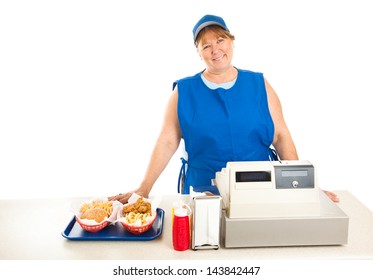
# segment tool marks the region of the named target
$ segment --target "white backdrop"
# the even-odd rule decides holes
[[[91,1],[14,1],[0,2],[0,199],[15,198],[111,195],[135,188],[141,180],[162,122],[164,109],[170,94],[173,81],[201,70],[203,66],[193,46],[192,29],[197,20],[206,13],[221,15],[236,38],[234,63],[237,67],[263,72],[280,97],[287,122],[297,146],[300,158],[310,160],[317,167],[318,181],[321,188],[332,190],[346,189],[373,210],[371,167],[373,155],[370,145],[372,112],[371,99],[373,88],[371,81],[373,60],[371,38],[373,21],[368,0],[310,1],[283,0],[241,1]],[[157,182],[152,193],[164,194],[175,193],[182,152],[180,149]]]

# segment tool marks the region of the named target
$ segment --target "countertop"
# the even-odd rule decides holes
[[[0,200],[0,219],[1,223],[0,234],[0,259],[5,260],[110,260],[122,259],[135,260],[155,260],[170,259],[174,260],[225,259],[312,259],[373,259],[373,212],[356,199],[350,192],[344,190],[336,191],[340,198],[338,205],[349,217],[348,245],[318,246],[274,247],[248,248],[221,248],[217,250],[201,250],[197,251],[189,250],[181,252],[173,250],[171,231],[171,212],[172,202],[177,201],[178,195],[164,195],[159,207],[165,211],[162,235],[153,240],[143,241],[82,241],[65,239],[61,234],[73,217],[70,208],[71,204],[83,198],[68,198],[9,200]]]

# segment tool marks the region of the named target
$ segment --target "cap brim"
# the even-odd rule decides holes
[[[206,22],[205,22],[198,26],[198,27],[195,32],[194,39],[194,41],[196,41],[196,37],[197,38],[200,31],[204,28],[208,26],[215,25],[217,25],[221,27],[225,30],[227,30],[226,27],[219,23],[215,21],[208,21]]]

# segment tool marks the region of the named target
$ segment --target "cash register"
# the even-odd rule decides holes
[[[228,162],[225,168],[217,173],[213,182],[217,187],[222,197],[221,242],[225,248],[244,247],[299,246],[322,245],[343,245],[348,243],[348,230],[349,218],[336,204],[329,199],[323,191],[319,189],[316,183],[315,167],[309,161],[297,160],[283,161],[258,161]]]

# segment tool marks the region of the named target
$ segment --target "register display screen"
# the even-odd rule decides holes
[[[308,174],[307,170],[285,170],[281,172],[281,175],[284,177],[304,177],[308,176]]]
[[[236,172],[236,182],[266,182],[271,181],[271,172],[269,171],[243,171],[241,172]]]

